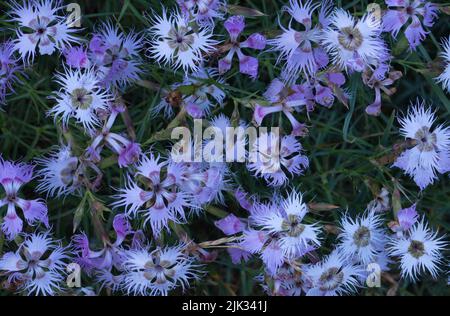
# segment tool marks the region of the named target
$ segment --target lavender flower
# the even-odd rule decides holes
[[[61,290],[64,282],[64,274],[66,270],[66,265],[65,261],[69,258],[68,253],[68,249],[62,246],[60,242],[53,240],[49,232],[26,234],[25,239],[17,251],[13,252],[6,252],[0,260],[0,270],[4,271],[8,277],[8,283],[17,282],[19,285],[19,290],[28,294],[43,295],[54,295]]]
[[[327,24],[327,12],[329,12],[330,1],[323,1],[321,5],[321,10],[319,16],[319,23],[313,26],[313,13],[320,7],[319,2],[313,5],[311,1],[290,0],[289,5],[283,7],[283,11],[287,12],[290,16],[289,26],[285,28],[280,24],[283,33],[268,43],[272,45],[274,50],[281,51],[278,60],[285,60],[284,70],[290,78],[297,77],[301,72],[308,76],[312,75],[318,70],[326,66],[329,61],[328,56],[320,44],[322,37],[322,26]],[[297,31],[293,26],[298,25],[303,30]]]
[[[14,47],[20,54],[23,60],[32,63],[38,48],[41,55],[51,55],[56,51],[61,51],[72,42],[78,41],[72,34],[77,31],[67,23],[65,16],[60,15],[62,8],[62,1],[44,0],[37,1],[33,0],[23,0],[21,4],[12,0],[11,4],[11,10],[9,13],[13,21],[18,23],[18,27],[16,31],[17,38],[14,42]]]
[[[139,53],[143,46],[143,39],[139,34],[132,32],[126,35],[120,31],[118,27],[108,23],[103,23],[99,30],[95,33],[89,44],[89,57],[93,65],[97,67],[98,72],[97,74],[100,78],[103,86],[108,87],[111,85],[123,88],[130,83],[138,80],[142,71],[140,67],[142,63]]]
[[[224,14],[223,9],[225,6],[225,0],[176,0],[179,6],[181,11],[188,19],[192,18],[201,26],[205,26],[214,27],[215,19],[222,19]]]
[[[292,135],[285,136],[280,139],[276,134],[270,132],[270,133],[260,135],[254,145],[255,151],[254,149],[255,160],[248,163],[247,168],[257,176],[261,176],[270,186],[282,186],[287,182],[288,178],[287,173],[293,175],[302,175],[304,170],[308,168],[309,164],[308,158],[302,154],[303,149],[301,143]]]
[[[360,267],[349,262],[342,254],[335,250],[331,254],[318,263],[309,267],[305,272],[307,278],[311,279],[312,286],[307,292],[307,296],[333,296],[353,293],[360,285],[359,280],[363,271]]]
[[[398,237],[401,237],[410,230],[411,227],[417,222],[418,218],[418,214],[416,211],[416,204],[413,204],[411,207],[403,209],[398,211],[397,216],[397,221],[390,224],[390,227],[392,231],[396,232]]]
[[[7,161],[3,160],[0,156],[0,184],[3,188],[5,193],[4,197],[0,199],[0,208],[6,205],[7,209],[6,216],[3,217],[3,222],[1,226],[2,231],[6,234],[9,239],[13,239],[16,235],[22,231],[23,226],[23,222],[17,213],[16,207],[22,210],[23,215],[28,224],[31,225],[41,222],[48,228],[47,207],[44,201],[40,199],[28,200],[19,197],[19,191],[21,187],[32,180],[33,166],[23,163]]]
[[[88,56],[87,51],[84,47],[80,46],[70,46],[72,47],[65,48],[63,51],[64,56],[66,60],[66,64],[71,67],[74,68],[89,68],[91,64],[90,63]]]
[[[151,250],[147,247],[143,248],[131,249],[125,252],[126,257],[123,263],[125,268],[124,281],[123,289],[129,294],[140,295],[165,295],[179,286],[184,290],[189,284],[189,280],[198,278],[197,265],[194,264],[194,259],[183,252],[187,245],[181,244],[177,246],[158,248]]]
[[[441,125],[432,128],[436,119],[431,107],[426,108],[425,104],[418,101],[416,105],[409,109],[408,114],[404,117],[399,119],[401,126],[401,134],[407,138],[413,141],[413,147],[403,152],[397,159],[393,165],[405,171],[406,174],[412,177],[421,190],[425,189],[430,184],[432,184],[437,177],[437,173],[441,173],[445,172],[445,165],[449,155],[450,147],[450,129]]]
[[[394,38],[395,38],[402,27],[410,22],[405,31],[405,35],[409,43],[411,49],[415,50],[418,45],[425,39],[428,32],[425,31],[422,24],[427,27],[431,27],[434,25],[439,9],[437,5],[428,1],[422,0],[384,0],[389,8],[383,17],[383,31],[391,33]],[[423,17],[422,22],[419,17]]]
[[[159,63],[168,64],[175,70],[181,67],[184,72],[192,71],[196,71],[202,63],[204,59],[203,55],[211,53],[218,42],[212,39],[212,33],[209,28],[201,27],[197,30],[190,25],[188,20],[181,13],[177,12],[171,13],[169,16],[164,8],[161,16],[156,16],[150,21],[152,25],[149,30],[150,37],[148,55]]]
[[[333,63],[338,65],[342,69],[349,71],[356,71],[361,72],[364,68],[377,65],[380,57],[386,54],[386,47],[380,36],[381,30],[381,23],[374,14],[366,14],[358,21],[346,11],[342,9],[336,9],[331,17],[330,26],[324,32],[323,44],[333,58]]]
[[[400,257],[401,276],[409,279],[413,282],[417,280],[419,274],[428,271],[434,279],[436,278],[439,270],[438,264],[442,262],[442,252],[446,243],[443,239],[443,237],[438,237],[436,232],[431,231],[422,217],[422,220],[411,227],[407,236],[392,239],[390,243],[389,252],[390,256]]]
[[[219,72],[222,74],[230,70],[233,57],[236,53],[238,57],[239,61],[240,72],[249,76],[254,79],[257,77],[258,71],[258,60],[257,58],[245,55],[242,51],[243,48],[247,48],[259,50],[264,50],[266,43],[266,38],[262,35],[258,33],[252,33],[244,42],[239,42],[239,38],[245,27],[244,16],[232,16],[225,21],[224,25],[230,36],[230,42],[231,48],[225,57],[219,61]]]
[[[264,95],[265,98],[272,106],[263,106],[256,104],[254,111],[253,119],[257,125],[261,125],[262,121],[266,115],[279,112],[283,112],[289,120],[292,126],[292,135],[301,136],[305,133],[305,125],[297,121],[293,114],[294,111],[300,111],[307,103],[306,97],[300,89],[300,85],[288,85],[278,79],[274,79],[267,89]]]
[[[94,127],[98,126],[100,122],[98,115],[98,111],[107,109],[110,97],[107,92],[102,90],[98,79],[94,70],[92,69],[65,69],[65,73],[60,73],[56,75],[56,81],[61,87],[59,91],[52,97],[57,103],[48,113],[55,116],[55,121],[57,117],[61,116],[63,124],[66,127],[70,118],[75,118],[77,122],[81,124],[87,131],[93,131]]]
[[[169,221],[180,222],[185,221],[185,213],[184,208],[191,206],[191,197],[189,193],[180,190],[180,185],[183,169],[180,165],[162,160],[159,156],[157,158],[152,154],[143,154],[136,167],[137,171],[135,177],[128,176],[126,187],[119,190],[115,198],[114,207],[119,207],[124,206],[127,214],[136,217],[142,213],[145,220],[144,223],[150,223],[155,236],[159,236],[163,228],[168,228]]]
[[[18,60],[14,56],[14,45],[12,41],[7,41],[0,44],[0,106],[5,104],[5,97],[14,91],[13,84],[19,81],[18,75],[22,73],[23,70],[21,65],[19,65]]]
[[[283,199],[276,196],[274,202],[266,204],[262,203],[256,204],[253,208],[249,219],[251,227],[244,231],[243,239],[240,244],[243,249],[252,253],[258,253],[263,261],[269,273],[273,275],[277,273],[277,269],[285,262],[302,256],[321,244],[318,237],[319,231],[319,227],[314,224],[306,224],[302,223],[303,219],[308,211],[307,205],[303,201],[302,195],[296,191],[292,191],[287,198]]]

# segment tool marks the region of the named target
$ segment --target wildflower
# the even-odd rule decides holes
[[[66,62],[67,65],[73,68],[88,68],[90,67],[90,63],[87,52],[85,48],[81,46],[72,46],[64,49],[63,52]]]
[[[253,118],[257,125],[261,125],[263,118],[268,115],[279,112],[283,112],[290,121],[292,128],[292,134],[296,136],[302,136],[305,132],[305,125],[297,121],[293,114],[294,111],[298,111],[304,107],[307,103],[306,97],[302,92],[299,85],[287,85],[278,79],[274,79],[265,92],[264,97],[270,104],[270,106],[262,106],[258,104],[255,106]]]
[[[50,196],[55,196],[60,197],[77,192],[81,185],[79,176],[81,171],[79,161],[77,157],[73,156],[70,146],[61,146],[47,157],[36,159],[41,168],[37,173],[40,178],[36,189],[41,192],[46,192]]]
[[[240,219],[238,218],[233,214],[229,214],[229,215],[220,220],[216,221],[215,220],[215,225],[220,229],[227,235],[232,235],[243,231],[244,227],[244,225]]]
[[[183,171],[181,166],[172,162],[164,161],[159,157],[151,155],[143,155],[136,166],[137,170],[135,178],[128,176],[127,184],[125,188],[119,189],[118,193],[115,197],[114,207],[125,206],[127,215],[136,216],[142,213],[145,220],[144,223],[150,222],[154,235],[159,236],[163,227],[168,227],[169,221],[179,222],[185,220],[185,213],[184,208],[191,206],[191,201],[190,194],[180,190],[180,181]]]
[[[176,0],[179,6],[181,11],[185,16],[187,18],[193,17],[196,22],[197,23],[202,26],[206,26],[213,27],[215,19],[222,19],[224,14],[222,11],[226,4],[224,0]]]
[[[416,204],[413,204],[411,207],[403,209],[398,211],[397,216],[397,221],[393,222],[392,221],[389,225],[392,231],[396,232],[398,237],[402,237],[405,233],[409,231],[412,226],[417,222],[418,218],[418,214],[416,211]]]
[[[285,184],[288,178],[285,171],[292,175],[299,175],[303,174],[304,170],[308,168],[309,164],[308,158],[301,153],[303,149],[301,144],[293,135],[284,136],[281,138],[276,134],[272,132],[260,135],[252,146],[255,146],[251,150],[250,162],[247,164],[247,168],[257,176],[261,176],[270,186],[280,186]]]
[[[322,37],[322,30],[319,24],[313,26],[313,20],[312,15],[320,6],[318,3],[313,5],[311,1],[307,1],[303,3],[299,0],[290,0],[289,5],[283,7],[283,11],[287,12],[290,16],[289,26],[285,28],[280,24],[283,33],[268,43],[272,45],[274,50],[280,51],[280,55],[277,60],[285,59],[284,71],[291,77],[296,77],[299,73],[303,73],[309,76],[314,74],[318,70],[326,66],[329,62],[327,54],[320,45]],[[321,17],[319,23],[324,21],[326,17],[327,8],[331,2],[322,2]],[[297,24],[301,26],[302,31],[298,31],[293,27]]]
[[[428,271],[434,279],[436,278],[439,270],[438,264],[442,262],[442,256],[441,251],[443,250],[446,243],[443,241],[443,237],[437,237],[437,232],[432,232],[423,219],[409,229],[408,235],[400,238],[395,238],[390,242],[390,246],[388,250],[391,256],[400,257],[401,276],[409,279],[412,281],[416,281],[419,274]]]
[[[23,68],[18,64],[18,60],[14,56],[14,49],[13,44],[10,40],[0,44],[0,106],[5,104],[5,97],[14,91],[13,84],[19,82],[18,75],[23,72]]]
[[[15,283],[19,284],[19,290],[28,294],[43,295],[54,295],[61,290],[65,279],[64,274],[66,270],[66,261],[69,257],[67,252],[67,248],[63,247],[59,241],[53,240],[49,232],[33,233],[25,235],[25,240],[16,252],[6,252],[0,260],[0,268],[8,277],[8,283]]]
[[[444,40],[442,44],[443,50],[440,54],[444,60],[444,71],[435,79],[442,84],[443,88],[447,90],[447,92],[450,92],[450,36],[449,38]]]
[[[366,67],[376,66],[380,57],[386,53],[386,46],[380,36],[381,30],[381,24],[374,14],[366,14],[358,21],[346,11],[342,9],[336,9],[331,19],[330,25],[324,32],[323,45],[333,58],[333,63],[338,65],[341,69],[360,72]]]
[[[305,272],[307,278],[309,278],[312,284],[311,288],[305,293],[309,296],[333,296],[354,293],[360,284],[359,279],[363,271],[357,266],[350,263],[335,249],[331,254],[318,263],[307,268]]]
[[[422,24],[427,27],[431,27],[434,25],[439,9],[437,5],[428,1],[420,0],[421,1],[413,0],[385,0],[389,10],[384,15],[382,20],[383,24],[383,31],[391,33],[394,38],[395,38],[402,27],[411,21],[405,31],[405,35],[409,43],[411,49],[414,50],[425,38],[428,33],[423,28]],[[423,18],[421,23],[420,17]]]
[[[93,138],[91,144],[86,150],[85,155],[92,161],[96,163],[100,162],[101,159],[100,154],[105,144],[118,155],[118,165],[122,168],[130,165],[134,163],[138,160],[141,153],[141,149],[139,144],[120,134],[118,134],[110,131],[118,115],[124,111],[125,109],[124,105],[117,101],[110,103],[109,108],[110,112],[104,125],[103,129],[93,134]]]
[[[276,274],[277,270],[285,260],[291,260],[302,256],[308,252],[314,247],[319,246],[320,242],[318,238],[319,229],[317,225],[313,224],[306,224],[302,223],[304,217],[307,213],[308,209],[300,193],[292,191],[287,198],[283,199],[275,198],[274,202],[268,204],[260,203],[254,206],[249,220],[251,224],[250,228],[244,231],[243,239],[240,245],[245,250],[251,253],[259,253],[268,270],[272,274]]]
[[[38,199],[32,200],[26,200],[19,197],[19,191],[23,185],[31,181],[33,177],[33,166],[23,163],[7,161],[3,160],[0,156],[0,183],[6,195],[0,199],[0,207],[7,206],[7,211],[6,216],[3,217],[3,222],[1,226],[2,231],[6,234],[9,239],[13,239],[16,235],[22,231],[23,223],[22,219],[18,216],[16,208],[17,207],[22,210],[23,215],[28,224],[32,225],[38,222],[42,222],[46,226],[48,226],[47,207],[43,200]]]
[[[217,71],[211,68],[200,67],[194,73],[185,77],[182,83],[172,85],[171,90],[163,92],[164,96],[159,104],[152,109],[152,114],[156,115],[163,111],[166,117],[174,116],[174,108],[184,108],[191,117],[199,119],[209,114],[216,105],[222,106],[225,98],[225,92],[217,85],[210,82],[213,80],[219,84],[223,84],[224,80],[218,76]],[[180,91],[184,87],[190,87],[186,94]]]
[[[403,152],[397,159],[393,165],[405,171],[406,174],[412,177],[421,190],[425,189],[430,184],[432,184],[437,177],[436,173],[443,173],[444,165],[446,160],[445,156],[449,155],[450,145],[450,128],[439,125],[434,128],[435,116],[430,107],[425,110],[425,104],[418,101],[416,105],[409,109],[408,114],[404,117],[399,119],[401,126],[400,132],[405,137],[412,140],[414,145],[413,147]]]
[[[78,41],[72,34],[77,31],[67,23],[67,18],[59,14],[63,8],[62,1],[44,0],[37,1],[29,0],[23,0],[21,5],[17,2],[12,2],[9,14],[14,22],[18,22],[18,27],[16,31],[17,38],[14,42],[14,47],[20,54],[23,60],[29,62],[33,62],[38,47],[40,55],[52,55],[56,50],[61,51],[72,42]]]
[[[144,248],[130,249],[125,252],[126,257],[123,263],[125,268],[124,281],[123,289],[129,294],[140,295],[166,295],[179,286],[184,290],[189,284],[189,280],[198,278],[198,272],[195,270],[199,267],[194,264],[194,259],[182,252],[187,245],[181,244],[179,246],[159,248],[150,251],[148,247]]]
[[[356,260],[364,265],[371,263],[379,252],[383,251],[386,237],[382,228],[383,223],[381,217],[372,210],[368,210],[365,214],[355,219],[350,218],[348,215],[344,215],[341,221],[341,226],[342,232],[338,237],[340,241],[338,248],[341,254],[347,258],[355,258]]]
[[[225,57],[219,61],[219,72],[224,73],[230,69],[233,57],[236,54],[239,60],[240,72],[249,76],[254,79],[258,73],[258,60],[257,58],[245,55],[242,51],[243,48],[247,48],[259,50],[264,50],[266,43],[266,39],[263,35],[256,33],[251,34],[245,41],[241,42],[238,41],[241,34],[245,27],[244,16],[232,16],[225,21],[224,25],[230,36],[230,42],[231,48]]]
[[[183,15],[178,12],[172,14],[168,17],[166,10],[163,8],[162,16],[157,16],[150,22],[154,25],[148,30],[152,38],[149,43],[151,47],[147,50],[150,57],[155,59],[159,63],[168,64],[175,69],[182,67],[184,72],[192,71],[196,71],[202,63],[204,59],[203,55],[210,54],[214,49],[214,47],[218,42],[212,39],[212,33],[210,29],[205,27],[199,27],[197,31],[189,25],[188,21]]]
[[[92,62],[98,69],[98,75],[101,80],[101,84],[106,87],[111,85],[123,88],[131,82],[138,80],[142,71],[139,66],[142,64],[139,53],[143,46],[143,42],[142,38],[139,34],[132,32],[126,35],[119,30],[118,27],[108,23],[103,23],[101,27],[94,35],[89,44],[89,57]]]
[[[56,75],[56,80],[61,88],[52,98],[58,103],[48,112],[56,117],[62,116],[63,125],[67,126],[70,118],[75,118],[78,123],[81,123],[86,130],[91,131],[100,124],[100,120],[98,116],[98,111],[107,109],[110,98],[106,91],[102,90],[99,82],[93,69],[65,69],[65,73],[60,73]]]

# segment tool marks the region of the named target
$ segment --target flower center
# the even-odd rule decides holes
[[[340,30],[338,37],[338,39],[339,43],[346,49],[352,51],[358,49],[361,45],[363,41],[363,37],[361,33],[357,28],[349,27],[345,27]]]
[[[169,46],[173,49],[178,49],[183,52],[188,50],[190,47],[194,42],[194,37],[192,34],[188,34],[189,30],[185,27],[181,27],[177,29],[172,28],[169,32],[169,37],[168,42]]]
[[[415,135],[415,139],[417,140],[419,150],[423,152],[427,152],[435,150],[437,141],[437,137],[435,133],[430,132],[428,127],[424,126],[418,130]]]
[[[415,240],[412,240],[409,247],[408,246],[408,251],[414,258],[418,259],[425,254],[425,248],[423,242]]]
[[[344,276],[344,274],[339,268],[335,267],[332,267],[328,269],[321,275],[319,280],[321,285],[319,286],[320,290],[325,291],[330,291],[334,290],[340,285],[343,280]]]
[[[304,225],[300,223],[298,216],[291,214],[290,214],[287,219],[284,220],[282,224],[282,229],[287,232],[287,234],[291,237],[298,237],[304,231],[305,227]]]
[[[73,91],[71,95],[71,99],[73,107],[78,108],[84,109],[88,109],[92,103],[93,99],[93,98],[86,89],[82,88],[78,88],[74,90]]]
[[[366,247],[368,244],[369,246],[370,236],[370,231],[367,227],[363,226],[360,226],[353,235],[353,239],[355,244],[359,247]]]

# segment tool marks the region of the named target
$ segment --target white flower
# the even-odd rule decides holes
[[[26,235],[26,239],[16,252],[6,252],[0,260],[0,270],[6,271],[8,278],[8,282],[18,281],[20,285],[19,289],[24,291],[29,294],[42,295],[54,295],[56,291],[61,290],[61,284],[64,279],[64,274],[66,266],[64,260],[68,258],[66,253],[66,248],[62,247],[59,242],[52,240],[47,231],[43,233],[37,233]]]
[[[429,106],[426,110],[424,102],[417,102],[416,105],[409,109],[408,114],[404,117],[399,119],[401,126],[400,132],[405,137],[413,141],[414,147],[405,151],[398,157],[393,166],[400,168],[412,177],[421,190],[432,184],[437,177],[436,173],[444,173],[447,169],[446,165],[450,149],[450,129],[441,125],[432,128],[436,117]]]
[[[255,213],[251,215],[252,224],[259,226],[270,234],[275,234],[278,240],[279,246],[284,256],[288,258],[293,258],[307,251],[311,247],[319,246],[320,242],[318,237],[319,231],[319,227],[314,224],[306,224],[302,223],[304,217],[308,211],[307,205],[303,202],[301,193],[292,191],[289,196],[278,203],[276,202],[272,205],[260,205],[260,209],[255,208]]]
[[[350,263],[350,261],[345,259],[346,258],[335,249],[331,254],[320,262],[305,269],[306,278],[307,278],[312,282],[312,286],[307,292],[307,296],[333,296],[354,293],[360,284],[361,277],[363,274],[363,270],[359,267]]]
[[[378,253],[384,249],[385,239],[385,235],[382,228],[382,220],[380,216],[376,215],[373,210],[369,210],[366,214],[357,218],[354,220],[347,215],[343,216],[341,223],[342,232],[338,237],[340,241],[338,248],[342,254],[348,258],[355,258],[359,262],[366,265],[374,261]]]
[[[422,220],[414,225],[409,232],[409,236],[391,240],[389,250],[389,255],[399,257],[401,261],[401,277],[408,278],[413,281],[417,280],[418,275],[427,270],[433,278],[436,278],[439,270],[438,265],[442,260],[442,256],[441,251],[444,249],[445,241],[442,240],[443,236],[437,238],[437,232],[433,233],[425,223],[423,217]]]
[[[146,249],[141,248],[135,249],[131,249],[125,252],[126,257],[123,264],[125,270],[123,284],[123,288],[128,294],[132,293],[135,295],[168,295],[168,292],[180,286],[184,290],[189,284],[189,280],[197,278],[196,266],[193,262],[193,259],[182,253],[186,245],[181,244],[175,247],[158,248],[150,252]]]
[[[73,156],[71,152],[71,148],[67,146],[63,146],[51,153],[50,157],[41,158],[37,159],[38,164],[43,167],[37,173],[41,177],[37,186],[37,190],[41,192],[46,192],[50,196],[64,196],[72,193],[78,189],[80,185],[77,172],[79,165],[78,158]]]
[[[330,25],[324,32],[323,44],[334,59],[334,63],[346,70],[362,71],[367,66],[376,66],[380,58],[386,55],[387,51],[385,44],[380,37],[381,29],[381,25],[380,20],[375,17],[375,15],[369,14],[364,15],[360,20],[356,20],[346,11],[342,9],[336,9],[331,19]]]
[[[65,69],[65,73],[60,73],[56,75],[56,81],[61,87],[53,98],[58,103],[48,112],[56,117],[61,116],[64,125],[67,126],[70,117],[75,118],[78,123],[81,123],[86,130],[91,131],[101,123],[98,117],[98,111],[107,109],[111,96],[100,88],[100,83],[93,69]]]
[[[435,79],[442,84],[443,88],[447,90],[447,92],[450,92],[450,37],[446,39],[444,39],[442,44],[443,50],[440,54],[443,59],[444,59],[445,67],[444,71]]]
[[[33,61],[38,47],[40,55],[49,55],[53,54],[55,50],[61,50],[71,43],[78,40],[71,33],[76,32],[76,29],[70,27],[65,17],[57,14],[62,10],[62,5],[61,1],[45,0],[25,0],[20,4],[13,1],[11,5],[11,10],[9,14],[14,22],[18,22],[19,25],[16,31],[17,38],[14,43],[22,58],[27,61]]]
[[[175,69],[182,67],[183,71],[196,71],[204,59],[203,55],[211,53],[218,42],[212,39],[212,30],[206,27],[200,27],[196,31],[189,25],[189,21],[177,11],[169,16],[164,8],[161,16],[156,15],[151,21],[153,25],[149,30],[151,36],[150,43],[150,47],[148,51],[149,55],[160,63],[168,64]]]

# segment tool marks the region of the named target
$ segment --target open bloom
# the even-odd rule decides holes
[[[67,126],[70,118],[74,118],[79,123],[87,130],[91,131],[100,124],[100,120],[98,116],[98,111],[107,109],[110,97],[106,91],[102,90],[99,80],[96,75],[95,71],[92,69],[65,69],[65,73],[60,73],[56,75],[56,81],[61,86],[60,90],[56,92],[53,98],[57,103],[53,108],[49,110],[49,114],[55,115],[55,119],[60,116],[64,126]]]
[[[183,290],[189,285],[189,281],[198,277],[197,266],[194,262],[193,258],[182,252],[187,245],[182,244],[172,247],[157,248],[149,251],[148,247],[127,250],[125,253],[125,259],[123,263],[125,269],[123,289],[129,294],[140,295],[168,295],[169,291],[173,290],[180,286]]]
[[[254,57],[245,55],[242,51],[243,48],[247,48],[259,50],[264,50],[266,43],[266,38],[262,35],[258,33],[252,33],[244,42],[239,42],[240,35],[245,27],[244,16],[232,16],[225,21],[224,25],[230,36],[230,42],[231,48],[225,57],[219,61],[219,72],[224,73],[230,69],[233,57],[236,54],[239,60],[240,72],[248,75],[253,78],[256,78],[258,71],[258,59]]]
[[[289,85],[278,79],[274,79],[270,84],[264,94],[264,98],[270,103],[270,106],[263,106],[256,104],[254,111],[253,118],[256,124],[260,125],[265,117],[270,114],[281,112],[287,117],[291,124],[292,128],[292,134],[296,136],[302,136],[306,130],[305,125],[300,123],[294,116],[295,111],[299,111],[304,108],[307,103],[306,95],[303,92],[300,85]]]
[[[144,223],[150,223],[155,236],[159,236],[163,227],[168,228],[169,221],[180,222],[185,220],[185,213],[184,208],[191,206],[191,198],[190,194],[180,190],[180,183],[183,170],[180,165],[162,160],[160,157],[156,157],[151,154],[142,156],[136,167],[137,171],[135,177],[128,177],[127,186],[119,190],[115,198],[114,207],[124,206],[128,215],[135,216],[142,214],[145,220]]]
[[[196,71],[204,59],[203,55],[211,53],[218,42],[212,39],[212,31],[206,27],[199,27],[198,30],[193,28],[189,23],[188,19],[178,12],[168,15],[164,8],[161,16],[155,15],[152,21],[152,25],[149,30],[151,38],[149,41],[150,47],[148,50],[149,57],[153,58],[159,63],[168,64],[175,69],[182,68],[184,72],[191,71]]]
[[[31,165],[17,162],[5,161],[0,156],[0,183],[6,195],[0,199],[0,208],[6,205],[7,211],[6,216],[3,217],[3,221],[1,225],[1,229],[9,239],[13,239],[16,235],[22,231],[23,222],[17,213],[17,208],[21,209],[24,217],[28,224],[32,225],[38,222],[41,222],[48,226],[47,207],[44,201],[39,199],[31,200],[26,200],[19,197],[19,191],[23,185],[31,181],[33,177],[33,168]]]
[[[226,2],[225,0],[176,0],[179,6],[181,11],[187,18],[192,17],[199,25],[203,26],[207,26],[214,27],[215,19],[222,19],[224,14]]]
[[[338,247],[341,254],[350,259],[354,259],[364,265],[366,265],[374,261],[374,260],[379,253],[384,250],[387,239],[382,228],[383,223],[381,217],[375,214],[373,210],[368,210],[363,216],[353,219],[346,215],[341,219],[341,225],[342,233],[338,236],[340,243]]]
[[[301,144],[293,135],[283,136],[280,140],[280,136],[272,132],[262,134],[258,137],[254,144],[250,144],[253,148],[251,146],[247,168],[258,176],[262,177],[270,186],[280,186],[285,184],[288,179],[287,173],[293,175],[302,175],[309,165],[309,161],[307,157],[302,154],[303,149]]]
[[[364,15],[361,19],[357,20],[346,11],[342,9],[336,9],[331,19],[330,26],[324,31],[323,40],[323,44],[333,58],[333,62],[343,69],[347,70],[360,72],[366,67],[377,66],[380,56],[386,55],[386,46],[380,36],[381,30],[381,23],[375,15],[370,13]]]
[[[391,256],[399,257],[402,277],[407,278],[413,281],[417,280],[419,274],[428,271],[434,279],[436,278],[439,270],[438,264],[442,262],[442,252],[446,244],[442,236],[438,237],[436,232],[431,231],[423,219],[412,227],[411,227],[407,236],[392,239],[388,251]]]
[[[35,233],[25,235],[24,241],[16,252],[6,252],[0,260],[0,270],[4,271],[8,277],[8,282],[19,284],[19,290],[28,294],[43,295],[54,295],[62,289],[65,279],[66,263],[65,261],[69,258],[67,248],[63,247],[59,241],[53,240],[49,232]]]
[[[445,172],[446,159],[448,159],[450,148],[450,128],[440,125],[433,127],[436,119],[431,107],[425,108],[425,104],[418,101],[416,105],[409,109],[408,114],[404,117],[399,119],[401,126],[400,133],[413,142],[413,147],[405,151],[398,157],[393,166],[400,168],[408,175],[412,177],[421,190],[425,189],[428,185],[433,183],[437,176],[436,174]]]
[[[386,32],[390,32],[395,38],[403,26],[409,24],[405,31],[405,35],[409,43],[411,49],[415,49],[425,38],[428,33],[423,28],[422,24],[427,27],[431,27],[434,25],[439,9],[437,5],[425,0],[385,0],[388,7],[388,9],[383,17],[383,30]],[[423,17],[422,22],[419,17]]]
[[[78,158],[73,155],[70,146],[61,146],[47,157],[36,159],[41,168],[38,172],[38,176],[40,177],[38,187],[37,185],[37,190],[41,192],[46,192],[50,196],[57,196],[59,197],[74,193],[81,187],[80,178],[80,166]]]
[[[72,35],[77,30],[67,23],[67,17],[59,14],[63,9],[62,1],[44,0],[37,1],[31,0],[23,0],[21,4],[17,2],[12,2],[9,14],[14,22],[18,22],[18,27],[16,31],[17,38],[14,42],[14,47],[20,54],[23,60],[32,62],[36,54],[38,48],[41,55],[51,55],[57,50],[62,51],[71,42],[75,42],[77,38]]]
[[[141,149],[139,144],[129,139],[124,135],[112,132],[111,129],[118,115],[124,111],[125,109],[124,105],[117,101],[110,104],[109,108],[110,112],[102,129],[93,134],[91,143],[84,154],[93,162],[97,163],[101,161],[100,155],[105,143],[114,152],[118,155],[118,165],[122,168],[130,165],[134,163],[138,160],[141,153]]]
[[[305,272],[306,278],[310,279],[312,284],[310,288],[307,292],[307,296],[334,296],[338,295],[349,294],[356,291],[360,284],[359,280],[362,274],[363,270],[359,267],[353,264],[335,249],[331,254],[318,263],[307,268]]]
[[[292,0],[290,0],[289,4],[282,9],[290,15],[289,27],[285,28],[280,24],[283,33],[268,43],[272,45],[274,50],[280,51],[280,55],[277,60],[285,60],[284,70],[291,77],[296,77],[300,73],[311,75],[321,68],[325,67],[329,61],[327,54],[320,45],[322,37],[322,26],[327,25],[327,11],[329,13],[330,1],[324,1],[320,4],[314,4],[310,1]],[[313,13],[321,6],[318,25],[313,25]],[[294,28],[297,24],[301,30]]]
[[[92,64],[96,66],[98,71],[97,74],[100,78],[103,86],[108,87],[110,85],[117,86],[121,88],[125,87],[129,83],[138,80],[142,70],[139,68],[142,62],[140,58],[139,53],[143,46],[143,37],[133,32],[126,34],[122,33],[117,26],[107,23],[103,23],[101,27],[94,35],[89,44],[89,57]]]
[[[447,90],[447,92],[450,92],[450,36],[449,38],[443,40],[442,46],[443,50],[440,54],[444,61],[444,69],[442,73],[435,79],[442,84],[443,88]]]
[[[18,75],[23,72],[23,67],[18,64],[18,60],[14,56],[14,46],[12,41],[7,41],[0,44],[0,106],[5,103],[5,97],[10,93],[14,92],[13,84],[19,81]]]
[[[292,191],[287,198],[283,198],[275,197],[275,201],[267,204],[261,203],[256,204],[253,208],[249,220],[250,224],[250,228],[244,231],[243,239],[240,245],[245,250],[252,253],[259,253],[268,270],[272,274],[276,274],[277,270],[284,262],[300,257],[320,245],[319,236],[319,227],[314,224],[307,224],[302,222],[308,211],[308,207],[303,201],[301,193]]]

